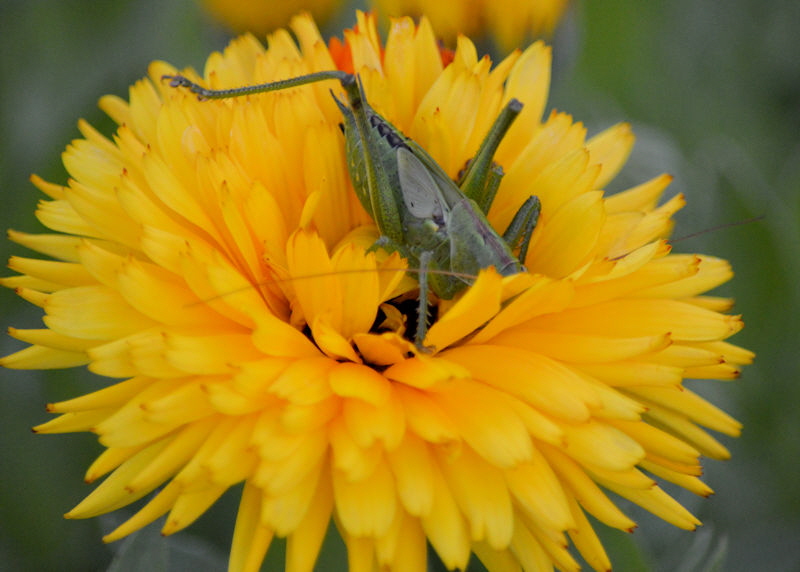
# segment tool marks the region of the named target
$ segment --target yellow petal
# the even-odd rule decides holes
[[[620,123],[592,137],[586,144],[592,161],[602,166],[596,183],[597,187],[603,188],[620,170],[625,163],[633,147],[635,139],[629,123]]]
[[[250,483],[246,482],[243,491],[236,520],[229,561],[229,571],[234,572],[242,572],[254,570],[259,568],[273,537],[273,531],[260,523],[261,491]]]
[[[602,545],[591,524],[586,517],[583,511],[574,499],[570,499],[570,507],[576,523],[575,527],[568,532],[576,547],[587,562],[595,570],[611,570],[611,563]]]
[[[225,491],[228,486],[209,486],[201,490],[181,493],[175,501],[166,522],[161,531],[162,535],[169,535],[179,531],[192,523],[209,508],[212,504],[216,502]]]
[[[566,495],[563,486],[545,458],[537,449],[532,462],[523,464],[506,473],[506,479],[510,491],[529,517],[541,527],[556,530],[562,530],[572,528],[574,524],[573,518],[570,513]]]
[[[66,286],[89,286],[95,284],[95,281],[82,265],[71,262],[58,262],[51,260],[40,260],[33,258],[24,258],[20,256],[12,256],[8,261],[8,268],[17,272]]]
[[[606,495],[576,462],[560,451],[551,447],[543,446],[542,452],[553,467],[559,477],[563,480],[570,491],[585,509],[599,520],[612,527],[623,530],[632,531],[636,526],[635,522],[626,516],[622,512]]]
[[[343,527],[351,534],[358,536],[376,537],[385,533],[394,518],[397,507],[396,493],[392,477],[385,464],[381,463],[376,465],[374,472],[365,479],[357,481],[350,481],[342,472],[334,470],[333,479],[334,497],[338,516]]]
[[[485,541],[493,548],[499,550],[507,547],[511,540],[513,524],[511,497],[500,470],[486,463],[467,447],[457,456],[440,464],[440,469],[464,515],[468,524],[472,541]]]
[[[360,359],[353,347],[337,328],[330,324],[326,317],[317,315],[310,325],[314,338],[315,343],[325,355],[333,359],[341,359],[353,362],[360,363]]]
[[[658,335],[669,332],[673,340],[680,341],[701,342],[724,339],[740,330],[742,326],[739,317],[723,315],[674,300],[623,299],[537,318],[531,322],[542,328],[551,328],[557,331],[568,331],[611,336],[629,336]]]
[[[449,569],[466,568],[470,553],[469,535],[467,526],[443,476],[438,469],[433,473],[434,497],[434,503],[429,514],[425,515],[421,519],[422,526],[430,542],[443,562]]]
[[[412,352],[413,344],[393,333],[385,333],[380,335],[370,334],[358,334],[354,335],[353,340],[358,348],[359,352],[367,362],[380,366],[387,366],[398,363],[404,360],[408,354]]]
[[[604,484],[612,491],[628,499],[677,527],[687,530],[693,530],[702,523],[695,518],[692,514],[658,487],[647,490],[635,490],[618,487],[609,483]]]
[[[379,405],[373,405],[359,399],[346,399],[342,406],[342,412],[349,431],[355,440],[363,447],[371,446],[375,441],[380,441],[389,451],[398,445],[406,428],[406,422],[401,408],[393,396]]]
[[[104,340],[116,339],[152,326],[156,323],[147,318],[129,306],[118,293],[102,286],[83,286],[60,291],[52,294],[49,298],[45,308],[47,315],[44,320],[48,327],[61,334],[85,339]]]
[[[433,457],[430,450],[426,444],[411,433],[407,433],[403,440],[398,447],[389,453],[388,457],[396,483],[399,499],[408,513],[415,516],[427,515],[431,511],[434,500],[434,490]]]
[[[524,104],[523,111],[509,130],[505,137],[497,155],[498,164],[509,165],[513,162],[507,154],[512,150],[520,149],[524,146],[523,142],[528,140],[531,132],[535,131],[538,126],[544,111],[550,85],[551,49],[542,42],[536,42],[526,49],[515,63],[508,77],[505,94],[508,99],[514,97],[518,99]]]
[[[579,425],[564,427],[567,445],[565,451],[579,462],[611,471],[624,471],[629,469],[645,457],[645,451],[638,443],[619,430],[608,425],[594,421]]]
[[[629,392],[641,398],[647,402],[666,407],[686,416],[696,422],[710,428],[736,437],[741,429],[741,424],[729,415],[688,389],[668,388],[652,388],[628,388]]]
[[[533,347],[543,354],[556,360],[577,363],[592,362],[596,363],[615,362],[631,358],[663,349],[671,343],[669,336],[665,335],[634,338],[627,338],[595,336],[585,336],[578,334],[545,331],[519,327],[507,331],[492,339],[493,343],[501,344],[506,346]]]
[[[154,380],[142,377],[126,380],[109,386],[91,393],[72,399],[48,405],[48,411],[55,413],[75,412],[117,407],[125,403],[148,387]]]
[[[489,462],[501,467],[511,467],[530,459],[532,452],[532,443],[524,423],[516,414],[510,414],[508,405],[509,397],[498,393],[480,383],[464,380],[454,380],[433,395],[435,400],[453,421],[464,441]],[[473,411],[483,411],[481,416],[472,415]]]
[[[444,316],[439,318],[431,327],[424,341],[425,345],[436,348],[436,351],[441,351],[457,340],[478,328],[485,323],[500,310],[500,289],[502,277],[495,271],[486,271],[481,273],[475,282],[458,301],[449,310]]]
[[[142,508],[133,516],[120,525],[111,532],[103,537],[103,542],[112,542],[124,537],[140,529],[149,524],[168,512],[174,504],[180,493],[179,487],[171,483],[165,487]]]
[[[658,200],[664,189],[672,182],[672,177],[666,174],[662,174],[646,182],[621,192],[614,194],[607,199],[606,204],[609,213],[614,213],[628,211],[649,211],[655,208]]]
[[[330,482],[327,477],[322,476],[319,480],[314,495],[309,504],[308,510],[304,516],[302,522],[297,525],[292,534],[287,537],[287,545],[286,568],[287,572],[311,570],[318,555],[326,535],[333,506],[333,501]]]
[[[526,263],[531,271],[541,273],[551,277],[562,278],[579,269],[587,260],[596,246],[605,217],[602,196],[599,192],[590,192],[575,198],[567,203],[553,215],[553,217],[532,242]],[[580,233],[574,232],[577,227],[582,228]]]
[[[590,418],[589,408],[599,406],[599,400],[595,391],[577,375],[568,368],[553,360],[531,352],[502,346],[464,346],[447,352],[446,357],[463,365],[471,371],[476,378],[489,386],[515,396],[537,409],[555,417],[573,422],[586,421]]]
[[[127,485],[129,481],[161,451],[162,447],[148,447],[143,450],[124,463],[110,475],[91,493],[82,501],[65,515],[66,518],[87,518],[111,511],[141,498],[151,490],[141,489],[133,493],[128,490]]]
[[[34,345],[4,357],[0,358],[0,366],[11,369],[57,369],[77,366],[86,364],[90,361],[85,352],[79,352],[56,349]]]

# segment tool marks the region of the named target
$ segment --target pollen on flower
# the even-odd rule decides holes
[[[84,367],[109,380],[94,392],[46,406],[56,417],[35,427],[37,433],[92,432],[105,448],[84,476],[97,487],[66,516],[89,519],[146,498],[142,508],[103,539],[117,540],[166,515],[165,535],[188,527],[231,486],[244,483],[228,569],[257,571],[274,537],[286,538],[286,569],[312,570],[332,518],[346,546],[351,569],[425,570],[428,544],[449,569],[464,568],[473,554],[491,570],[578,570],[570,543],[596,571],[612,566],[588,518],[628,532],[637,526],[608,496],[611,491],[680,528],[691,530],[701,523],[658,485],[666,481],[704,497],[713,491],[701,481],[701,456],[725,460],[729,451],[711,432],[738,436],[740,423],[683,385],[688,377],[703,383],[736,378],[754,354],[725,341],[743,327],[729,300],[706,294],[733,276],[727,262],[710,256],[672,253],[668,240],[673,214],[685,204],[680,195],[658,204],[670,180],[665,174],[609,197],[601,191],[624,165],[634,140],[625,123],[587,139],[586,129],[563,112],[545,116],[551,50],[539,42],[492,65],[462,36],[450,62],[444,59],[428,21],[394,20],[383,45],[373,17],[358,13],[358,25],[337,42],[325,43],[308,15],[293,19],[291,29],[270,34],[268,49],[247,35],[208,59],[203,77],[188,69],[179,73],[212,88],[232,88],[334,69],[357,73],[371,108],[429,154],[453,181],[476,153],[504,105],[514,97],[525,105],[493,156],[505,173],[486,219],[501,236],[525,201],[538,196],[542,208],[519,273],[485,268],[451,298],[430,293],[430,314],[418,316],[420,269],[389,247],[356,193],[341,125],[348,110],[340,83],[328,81],[239,98],[204,101],[161,80],[179,71],[159,61],[131,88],[129,101],[107,95],[100,105],[119,126],[110,139],[85,124],[63,157],[71,179],[63,186],[32,178],[45,195],[36,216],[53,232],[39,235],[11,231],[10,239],[51,259],[14,257],[9,264],[19,275],[1,281],[44,311],[43,329],[10,329],[10,334],[30,346],[0,360],[6,368]],[[430,322],[423,344],[415,343],[416,319]]]

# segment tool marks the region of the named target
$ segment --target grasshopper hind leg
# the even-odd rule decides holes
[[[494,172],[496,165],[493,160],[496,151],[508,130],[523,108],[523,104],[515,99],[511,99],[502,110],[488,132],[476,154],[469,162],[458,184],[462,192],[469,198],[475,201],[484,214],[488,213],[498,188],[502,172]]]
[[[429,302],[428,271],[432,256],[432,252],[428,251],[423,251],[419,257],[419,293],[417,313],[417,320],[415,338],[415,344],[418,349],[425,353],[430,353],[436,348],[424,346],[424,340],[427,334],[428,329],[429,311]]]

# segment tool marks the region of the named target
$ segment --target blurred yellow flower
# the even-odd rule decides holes
[[[525,43],[532,38],[551,35],[561,19],[569,4],[568,0],[459,0],[436,2],[421,0],[372,0],[371,4],[382,14],[393,17],[408,15],[417,17],[423,15],[428,19],[439,37],[451,42],[460,34],[473,38],[490,38],[505,53]]]
[[[13,336],[32,345],[1,360],[7,368],[59,368],[84,365],[110,382],[96,392],[48,406],[58,417],[35,428],[38,433],[93,431],[106,449],[86,472],[87,482],[106,477],[67,517],[84,519],[115,510],[158,490],[135,515],[104,538],[115,541],[168,513],[164,535],[190,525],[232,485],[245,482],[230,555],[230,570],[258,570],[273,537],[286,537],[286,570],[312,570],[332,517],[347,547],[349,570],[424,571],[428,541],[448,568],[463,568],[474,552],[490,570],[578,570],[569,541],[596,571],[611,565],[586,515],[617,529],[631,530],[637,525],[606,496],[610,490],[684,530],[700,522],[656,484],[657,477],[705,497],[712,490],[699,480],[701,455],[723,460],[729,453],[706,429],[736,436],[741,425],[682,384],[685,378],[732,380],[753,354],[723,341],[743,327],[739,317],[726,315],[732,301],[702,294],[732,277],[727,262],[709,256],[671,254],[666,237],[683,197],[656,204],[671,178],[664,175],[607,198],[600,190],[617,174],[634,142],[625,123],[586,140],[586,129],[563,112],[543,116],[549,84],[550,50],[541,43],[513,53],[493,68],[463,36],[446,67],[428,21],[394,20],[385,46],[379,42],[373,18],[359,14],[358,26],[328,48],[309,16],[292,20],[299,48],[285,29],[269,35],[269,50],[247,35],[208,59],[204,78],[184,72],[212,88],[234,87],[336,68],[357,71],[374,108],[428,150],[452,177],[470,159],[504,103],[514,96],[526,105],[496,153],[506,173],[488,219],[501,230],[528,196],[539,196],[543,209],[526,260],[527,272],[504,278],[488,269],[456,301],[439,302],[426,342],[436,352],[420,354],[404,332],[402,296],[414,298],[415,283],[398,257],[368,251],[378,234],[356,199],[346,172],[341,118],[327,82],[232,100],[203,101],[160,80],[177,70],[161,62],[131,88],[129,101],[105,96],[100,105],[120,126],[110,140],[86,124],[63,156],[71,180],[64,187],[33,178],[47,197],[36,214],[53,234],[10,233],[13,240],[55,260],[13,257],[9,265],[21,275],[2,281],[44,311],[45,329],[10,329]]]
[[[211,16],[235,32],[249,32],[261,36],[279,27],[286,26],[292,17],[302,11],[309,12],[318,23],[322,24],[332,17],[343,4],[342,0],[202,0],[201,3]]]

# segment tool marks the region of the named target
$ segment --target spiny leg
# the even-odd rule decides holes
[[[522,205],[518,210],[502,237],[512,250],[520,249],[518,257],[519,261],[524,264],[532,234],[537,224],[541,208],[541,203],[537,196],[530,196]]]
[[[425,353],[429,353],[434,349],[423,344],[424,340],[427,334],[428,326],[429,293],[428,284],[428,272],[433,253],[429,251],[423,251],[419,257],[419,276],[418,280],[419,286],[419,293],[417,323],[415,338],[415,344],[418,349]]]

